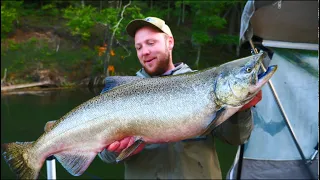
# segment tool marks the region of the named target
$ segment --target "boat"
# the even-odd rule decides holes
[[[318,168],[319,100],[319,78],[318,41],[318,1],[271,1],[249,0],[244,7],[241,18],[240,37],[239,41],[241,46],[248,47],[248,51],[255,53],[262,51],[269,52],[263,63],[266,66],[274,64],[278,65],[278,69],[267,85],[262,88],[262,99],[256,106],[252,108],[254,127],[250,137],[247,142],[239,147],[233,163],[225,179],[318,179]]]

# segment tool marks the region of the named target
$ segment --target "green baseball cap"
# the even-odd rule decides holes
[[[129,25],[126,26],[126,30],[129,35],[134,38],[135,36],[136,31],[141,28],[145,26],[150,26],[155,28],[163,32],[172,37],[174,37],[173,36],[170,29],[166,23],[165,25],[165,21],[159,18],[155,17],[148,17],[144,19],[139,19],[133,20],[127,24]]]

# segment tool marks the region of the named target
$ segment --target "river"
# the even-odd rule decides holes
[[[48,121],[58,119],[78,105],[99,94],[102,89],[72,88],[73,89],[50,90],[41,92],[19,93],[7,95],[1,95],[1,143],[13,142],[18,141],[22,142],[27,141],[35,141],[43,132],[44,125]],[[98,156],[97,156],[93,162],[85,172],[80,177],[75,177],[71,175],[61,166],[59,162],[56,162],[57,179],[123,179],[124,175],[124,167],[122,163],[116,164],[107,164],[101,161]],[[232,163],[236,152],[237,147],[223,143],[218,140],[216,142],[217,149],[223,176],[224,178]],[[15,179],[15,175],[11,171],[1,156],[1,179]],[[42,179],[47,179],[46,166],[45,164],[41,170],[39,178]]]

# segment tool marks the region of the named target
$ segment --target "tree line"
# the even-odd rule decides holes
[[[1,40],[5,39],[13,30],[15,24],[18,24],[21,17],[29,15],[42,16],[47,16],[51,18],[61,18],[65,20],[65,25],[73,36],[84,42],[88,41],[91,37],[90,29],[96,26],[102,26],[104,37],[105,54],[104,61],[104,74],[108,69],[108,65],[113,52],[113,47],[115,44],[122,47],[128,53],[122,57],[125,58],[130,55],[130,51],[125,47],[128,41],[128,36],[125,31],[125,27],[132,19],[143,18],[149,16],[156,16],[165,20],[170,27],[174,26],[178,28],[184,29],[185,37],[197,51],[197,58],[194,65],[198,66],[201,55],[201,47],[208,45],[225,45],[230,49],[237,47],[239,39],[238,35],[240,23],[241,11],[246,1],[237,1],[233,0],[223,1],[189,1],[185,0],[179,1],[169,0],[165,1],[145,0],[136,1],[126,0],[102,1],[104,0],[96,1],[84,0],[78,1],[68,0],[64,1],[58,0],[42,0],[38,1],[32,0],[25,0],[23,1],[1,1]]]

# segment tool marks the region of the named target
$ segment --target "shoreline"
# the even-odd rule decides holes
[[[6,95],[21,95],[28,94],[37,95],[46,93],[50,93],[52,91],[62,90],[73,89],[78,88],[87,89],[91,91],[93,89],[98,89],[98,88],[102,90],[103,86],[92,86],[94,87],[80,85],[76,85],[74,86],[70,86],[52,87],[42,87],[24,88],[11,90],[5,91],[1,91],[1,96]],[[3,88],[2,86],[1,89]]]

